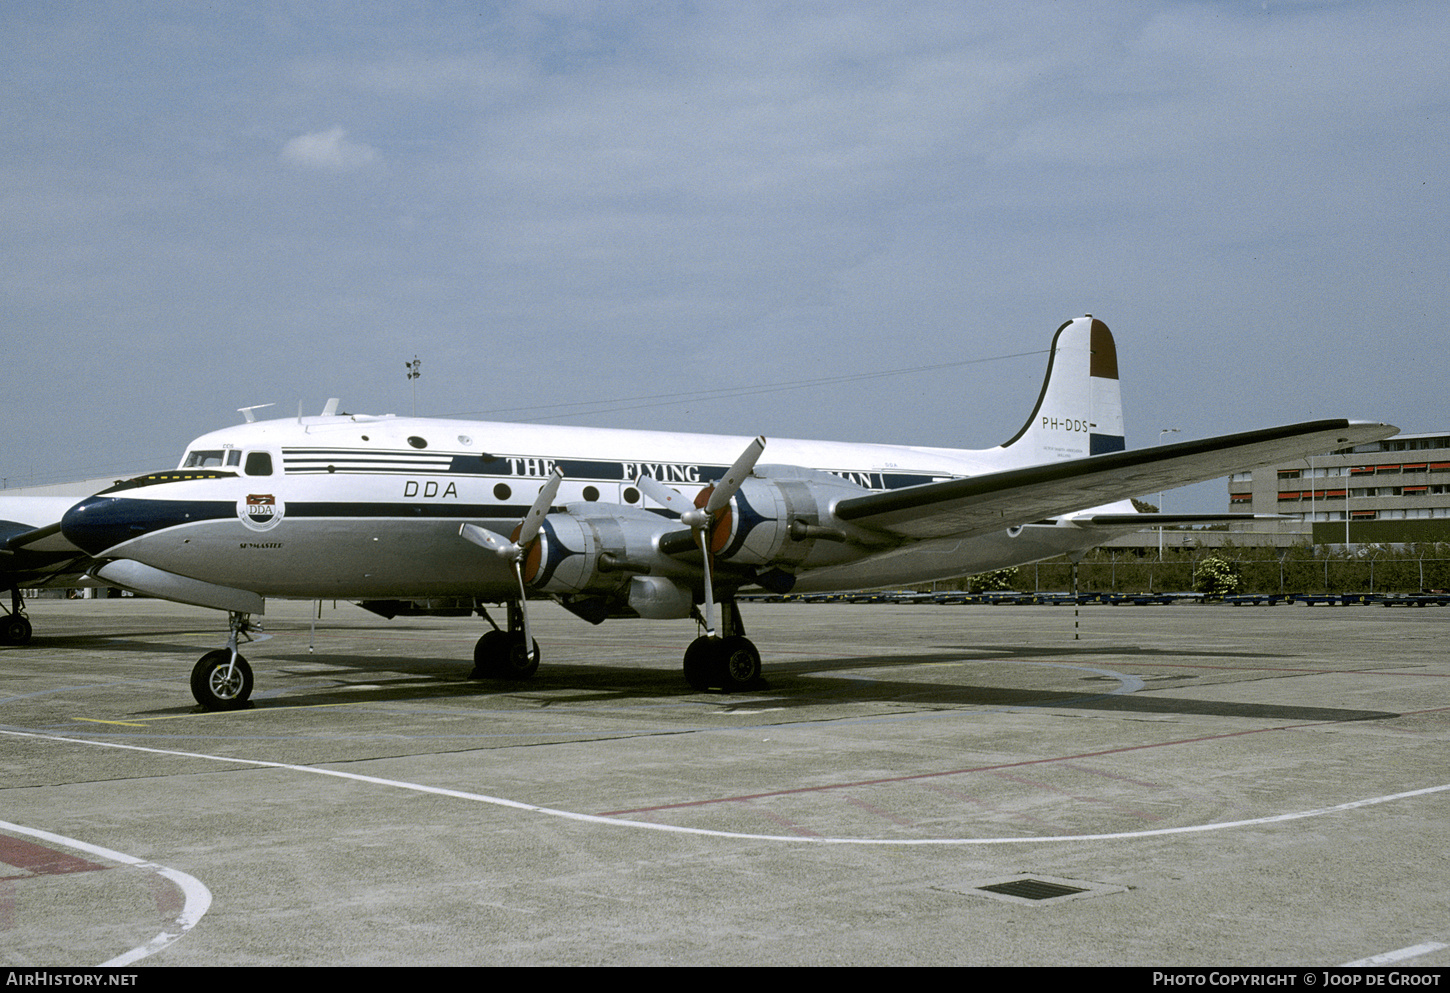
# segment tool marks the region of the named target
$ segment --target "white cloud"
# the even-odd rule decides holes
[[[300,167],[338,172],[349,171],[367,166],[379,157],[375,149],[363,143],[348,140],[346,131],[339,125],[326,130],[302,135],[292,139],[285,144],[281,153],[281,160]]]

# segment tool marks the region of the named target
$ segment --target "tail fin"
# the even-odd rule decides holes
[[[1008,454],[1012,464],[1025,466],[1122,450],[1125,444],[1116,350],[1112,334],[1105,324],[1089,315],[1060,325],[1053,340],[1047,371],[1037,404],[1024,426],[998,449]]]

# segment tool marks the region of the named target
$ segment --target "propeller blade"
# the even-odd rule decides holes
[[[494,552],[505,558],[521,558],[522,548],[505,536],[473,524],[464,523],[460,528],[460,535],[471,542]]]
[[[712,576],[713,570],[712,556],[708,547],[709,541],[708,532],[702,529],[695,532],[703,554],[704,603],[706,635],[711,638],[716,637],[715,611]]]
[[[563,477],[562,471],[556,468],[542,488],[520,525],[516,544],[522,548],[532,542],[538,534],[544,519],[557,493]]]
[[[523,574],[523,561],[521,557],[514,560],[514,571],[518,582],[520,597],[519,604],[525,655],[528,661],[531,662],[535,659],[534,641],[532,637],[527,604],[527,596]]]
[[[654,502],[662,505],[682,518],[687,511],[695,509],[692,501],[676,490],[648,475],[640,475],[636,480],[636,486]]]
[[[704,509],[712,517],[726,506],[752,471],[763,451],[766,444],[764,436],[759,436],[750,443],[742,454],[725,474],[716,484]]]

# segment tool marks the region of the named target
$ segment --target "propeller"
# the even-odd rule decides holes
[[[520,592],[520,612],[522,617],[525,653],[531,663],[535,657],[534,644],[528,618],[524,568],[531,552],[537,548],[537,541],[543,522],[556,495],[563,477],[562,472],[556,468],[543,486],[529,510],[508,538],[480,526],[466,523],[460,526],[460,535],[471,542],[494,552],[512,564]]]
[[[754,439],[736,461],[716,483],[700,491],[693,502],[672,488],[647,475],[640,475],[635,484],[651,499],[678,515],[683,523],[691,529],[695,541],[700,547],[704,561],[703,569],[706,634],[712,638],[716,636],[715,609],[713,590],[713,559],[714,533],[718,525],[726,520],[725,513],[733,497],[750,474],[764,449],[767,440],[762,436]]]

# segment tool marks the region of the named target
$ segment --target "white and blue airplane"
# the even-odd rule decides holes
[[[518,424],[338,413],[332,400],[323,415],[247,422],[196,438],[178,468],[128,479],[70,507],[59,522],[64,539],[96,560],[95,579],[134,591],[229,612],[227,647],[204,655],[192,672],[192,692],[205,709],[244,707],[253,686],[252,670],[238,651],[269,598],[348,599],[384,613],[443,598],[460,600],[491,624],[474,649],[475,676],[517,679],[533,675],[541,657],[528,625],[528,599],[547,596],[593,624],[612,617],[694,618],[703,629],[684,654],[684,676],[695,689],[739,690],[759,683],[761,655],[745,634],[736,598],[743,591],[803,592],[869,588],[952,578],[1084,551],[1111,536],[1155,526],[1243,517],[1138,513],[1128,498],[1227,475],[1234,471],[1385,438],[1399,429],[1381,423],[1321,420],[1133,451],[1126,451],[1114,340],[1106,325],[1088,315],[1058,328],[1037,405],[1019,432],[995,449],[974,450]],[[504,605],[506,627],[496,625],[485,605]]]

